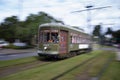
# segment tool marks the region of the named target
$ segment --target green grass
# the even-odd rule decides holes
[[[86,54],[78,55],[80,56],[72,57],[73,58],[63,60],[53,63],[43,66],[39,66],[39,67],[24,71],[14,74],[11,75],[3,78],[0,80],[49,80],[55,77],[56,76],[57,76],[65,72],[66,71],[67,71],[73,68],[77,65],[81,64],[82,62],[87,60],[99,54],[101,54],[104,52],[102,51],[94,51],[94,52]],[[77,69],[75,67],[75,69],[67,73],[68,75],[69,73],[69,76],[65,75],[63,77],[62,76],[60,80],[69,80],[69,78],[72,80],[73,80],[75,75],[78,73],[81,68]]]
[[[92,67],[89,71],[90,76],[94,77],[95,75],[96,77],[96,73],[97,75],[100,71],[108,61],[109,59],[114,57],[114,52],[104,51],[104,53],[100,56],[97,58],[96,57],[96,61],[92,64]],[[109,53],[108,54],[108,52],[109,52]]]
[[[103,75],[104,76],[100,79],[103,80],[120,80],[120,62],[118,62],[114,60],[111,64],[107,70]]]
[[[93,44],[93,47],[96,48],[115,48],[113,46],[109,46],[97,44]]]
[[[79,67],[72,71],[68,74],[63,76],[64,77],[59,78],[59,80],[75,80],[78,76],[85,75],[85,74],[91,77],[95,77],[99,72],[103,66],[104,64],[109,58],[110,57],[114,56],[113,52],[109,52],[109,55],[107,51],[103,51],[103,53],[101,50],[101,55],[97,56],[95,56],[97,57],[93,59],[84,65],[80,67]]]
[[[32,56],[34,57],[30,57],[18,59],[12,60],[0,61],[0,68],[3,67],[8,67],[9,66],[21,64],[29,62],[38,60],[38,57]]]

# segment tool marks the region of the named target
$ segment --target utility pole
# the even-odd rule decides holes
[[[86,6],[87,10],[87,27],[91,29],[89,30],[92,30],[91,27],[91,10],[90,10],[93,6],[91,4],[90,6]],[[91,33],[92,31],[89,32]]]
[[[84,7],[88,9],[82,10],[80,10],[71,12],[71,13],[80,12],[87,11],[87,27],[90,28],[90,33],[92,36],[91,32],[92,34],[91,25],[91,10],[95,10],[99,9],[108,8],[112,6],[99,7],[95,8],[94,9],[92,5],[88,5]]]

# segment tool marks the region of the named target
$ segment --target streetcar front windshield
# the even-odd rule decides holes
[[[58,43],[59,40],[58,35],[58,30],[44,30],[40,32],[40,42],[47,43]]]

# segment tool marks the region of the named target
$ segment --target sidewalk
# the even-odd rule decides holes
[[[38,50],[34,49],[19,49],[21,50],[13,49],[0,49],[0,54],[12,54],[23,53],[36,52]]]

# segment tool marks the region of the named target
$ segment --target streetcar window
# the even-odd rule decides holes
[[[54,43],[58,43],[59,39],[58,37],[58,33],[51,33],[51,39],[52,39]]]
[[[44,40],[42,41],[47,42],[51,40],[50,37],[50,33],[48,32],[44,32]]]
[[[47,42],[52,43],[58,43],[59,39],[58,36],[58,32],[55,32],[55,29],[53,32],[48,30],[44,30],[42,34],[40,34],[40,41],[45,43],[49,43]],[[42,37],[42,35],[43,35],[43,36]]]
[[[52,33],[48,32],[50,33],[44,33],[44,42],[49,42],[58,43],[59,39],[58,38],[58,33]]]

